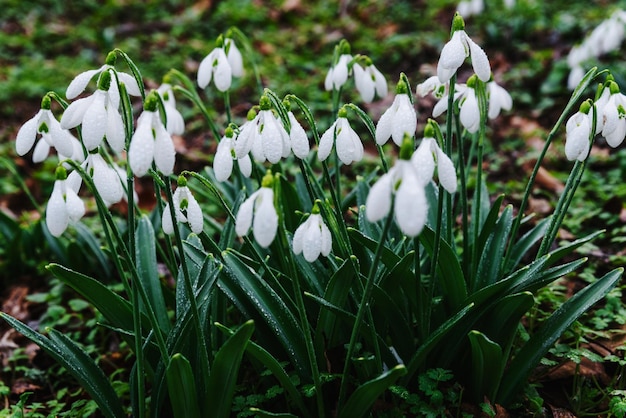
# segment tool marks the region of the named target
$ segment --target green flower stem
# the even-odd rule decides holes
[[[470,249],[469,232],[469,216],[468,201],[469,199],[467,187],[465,152],[464,154],[465,141],[461,131],[461,127],[458,112],[455,111],[454,115],[455,119],[456,135],[458,139],[458,161],[460,184],[460,195],[461,215],[463,243],[463,261],[462,265],[464,270],[463,272],[466,278],[468,277],[469,271]]]
[[[338,410],[340,410],[344,403],[346,395],[348,380],[348,373],[356,345],[357,340],[364,317],[369,308],[371,297],[375,282],[376,273],[386,239],[392,224],[394,216],[394,204],[393,200],[385,223],[383,229],[381,237],[376,249],[369,271],[368,275],[353,327],[345,359],[339,395]]]
[[[476,85],[475,89],[480,113],[480,122],[478,135],[476,169],[476,183],[473,201],[473,214],[472,218],[473,224],[473,233],[472,242],[477,243],[480,235],[481,221],[481,198],[483,179],[483,172],[482,168],[483,162],[484,145],[487,117],[487,109],[486,86],[484,82],[476,78]],[[472,269],[476,269],[478,265],[478,259],[480,255],[477,250],[473,247],[472,256]]]
[[[255,59],[253,59],[255,51],[254,51],[248,38],[239,28],[233,26],[228,29],[227,34],[228,37],[232,37],[237,39],[243,48],[245,52],[246,57],[251,65],[259,93],[260,96],[264,89],[258,66]]]
[[[457,78],[456,71],[449,82],[448,105],[446,124],[446,134],[444,144],[446,154],[451,158],[452,158],[453,121],[455,113],[454,112],[454,102],[455,86]],[[445,206],[446,208],[446,225],[445,236],[447,241],[452,245],[452,228],[454,215],[452,211],[452,196],[446,192]],[[460,149],[459,153],[462,153],[462,149]]]
[[[219,130],[210,115],[206,107],[197,93],[194,85],[186,75],[178,70],[173,69],[169,72],[183,82],[184,87],[178,86],[172,86],[173,90],[180,92],[193,102],[196,105],[203,115],[208,124],[211,131],[217,140],[221,137]]]
[[[384,154],[382,146],[375,142],[376,134],[376,128],[374,123],[367,113],[353,103],[350,103],[345,106],[351,109],[359,116],[362,121],[366,126],[371,136],[374,141],[381,160],[381,166],[383,169],[384,173],[388,173],[388,165],[386,160]]]
[[[565,108],[559,117],[556,123],[548,135],[543,148],[536,162],[526,187],[519,209],[518,214],[514,219],[510,236],[513,243],[516,238],[524,215],[524,213],[539,170],[549,147],[556,136],[559,129],[580,99],[586,88],[597,78],[604,74],[606,70],[598,72],[596,67],[589,70],[572,94]],[[503,267],[507,268],[511,255],[512,245],[509,245],[505,254]]]
[[[231,114],[231,108],[230,93],[227,89],[224,93],[224,104],[226,115],[227,121],[227,125],[230,124],[232,119]]]
[[[205,333],[200,322],[200,316],[186,260],[183,244],[178,226],[176,218],[171,185],[170,181],[166,179],[166,185],[165,190],[168,202],[170,203],[170,212],[174,233],[175,242],[179,250],[179,255],[181,267],[183,272],[184,290],[189,303],[193,323],[200,347],[200,353],[199,357],[201,370],[200,371],[202,378],[202,387],[206,392],[210,367],[208,363],[209,355]],[[201,399],[207,400],[210,394],[203,392]]]

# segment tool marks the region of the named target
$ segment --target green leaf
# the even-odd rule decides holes
[[[540,221],[530,230],[519,239],[513,246],[511,250],[509,262],[505,269],[505,272],[513,269],[518,265],[520,261],[527,253],[545,234],[549,226],[550,218],[545,218]]]
[[[512,206],[508,205],[502,213],[495,225],[484,247],[480,253],[480,260],[475,277],[471,279],[472,285],[472,291],[476,291],[498,280],[502,261],[507,244],[512,224]]]
[[[82,223],[78,222],[74,226],[78,236],[78,240],[80,244],[86,246],[94,255],[98,263],[98,267],[101,271],[102,277],[110,277],[111,273],[110,260],[101,248],[100,244],[91,230]]]
[[[136,234],[136,266],[141,285],[146,293],[150,307],[155,314],[159,326],[166,335],[171,326],[169,320],[158,272],[156,253],[156,242],[153,227],[148,217],[144,215],[139,219]]]
[[[397,381],[396,380],[407,373],[407,371],[404,365],[396,365],[395,367],[375,378],[359,386],[350,397],[339,413],[337,418],[359,418],[367,415],[371,407],[379,396]]]
[[[263,326],[263,332],[259,332],[259,337],[263,336],[279,343],[290,358],[301,376],[310,377],[311,372],[308,363],[308,357],[306,347],[302,336],[303,332],[296,317],[279,296],[263,279],[257,272],[246,265],[238,254],[231,250],[222,252],[225,266],[217,284],[246,316],[255,320],[257,327]]]
[[[353,247],[364,247],[368,249],[373,253],[375,252],[379,242],[371,238],[366,236],[360,231],[353,228],[348,228],[348,231],[350,238],[353,242]],[[393,268],[400,260],[400,257],[387,247],[383,246],[382,254],[380,259],[385,266],[389,269]]]
[[[46,338],[18,320],[0,311],[0,316],[19,332],[38,345],[52,357],[69,372],[92,397],[106,417],[113,418],[126,416],[121,406],[122,404],[111,384],[100,368],[95,363],[81,348],[64,335],[52,329],[48,329],[51,338]]]
[[[505,375],[500,389],[495,400],[499,403],[506,406],[512,402],[532,370],[558,338],[565,332],[570,325],[594,304],[606,295],[614,286],[621,277],[624,269],[618,268],[608,273],[604,276],[577,293],[554,312],[541,327],[520,350],[512,361]]]
[[[209,399],[209,410],[211,416],[217,418],[226,418],[230,416],[233,396],[234,395],[238,372],[240,367],[244,351],[254,330],[254,322],[251,319],[242,325],[225,343],[218,351],[213,362],[209,379],[207,392],[211,395]]]
[[[489,212],[481,229],[477,243],[476,242],[474,251],[476,251],[480,254],[482,254],[488,239],[492,235],[497,222],[499,218],[500,208],[503,200],[505,196],[501,194],[494,202]]]
[[[472,371],[470,379],[471,384],[469,386],[473,400],[477,403],[484,399],[485,395],[488,399],[492,399],[498,386],[504,364],[501,346],[489,339],[485,334],[474,330],[468,334],[471,347],[471,367]]]
[[[174,418],[191,418],[204,416],[204,414],[200,414],[198,403],[196,386],[193,371],[190,363],[182,354],[178,353],[172,356],[168,365],[166,374],[167,378],[167,384]]]

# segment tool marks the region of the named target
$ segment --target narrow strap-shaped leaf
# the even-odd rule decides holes
[[[0,311],[0,316],[19,332],[38,345],[52,357],[70,373],[92,397],[104,415],[110,418],[125,417],[121,402],[106,376],[90,357],[77,345],[64,335],[49,328],[50,338],[45,337],[18,320]]]
[[[549,223],[549,218],[545,218],[540,221],[530,230],[519,239],[513,246],[510,253],[510,260],[507,267],[505,265],[505,272],[514,269],[518,264],[524,255],[529,251],[531,247],[541,239],[548,229]]]
[[[392,385],[396,382],[396,380],[407,373],[407,371],[404,365],[396,365],[395,367],[375,378],[359,386],[349,398],[339,413],[337,418],[357,418],[365,416],[369,411],[371,407],[379,396]]]
[[[204,415],[200,413],[198,402],[194,376],[192,368],[188,360],[182,354],[178,353],[172,356],[168,365],[166,374],[167,378],[167,384],[174,418],[199,418]]]
[[[225,343],[216,353],[210,373],[207,391],[210,395],[208,411],[212,417],[219,418],[225,418],[230,415],[236,382],[244,351],[254,330],[254,322],[250,320],[242,325]]]
[[[139,245],[136,246],[136,265],[141,286],[143,286],[151,307],[154,312],[159,325],[165,335],[170,330],[170,324],[160,281],[158,275],[158,271],[156,253],[156,243],[154,231],[151,223],[148,217],[144,215],[139,220],[136,232],[136,238]]]
[[[353,246],[361,246],[366,248],[373,252],[375,252],[379,244],[379,242],[371,238],[366,236],[360,231],[353,228],[348,228],[350,239],[354,241]],[[384,265],[388,268],[392,268],[400,261],[400,257],[384,245],[383,247],[380,259]]]
[[[502,350],[500,346],[491,340],[484,334],[475,330],[469,333],[468,337],[470,341],[472,362],[471,365],[472,373],[469,387],[474,401],[478,403],[486,396],[492,400],[501,375],[503,366]]]
[[[578,317],[608,293],[622,276],[624,268],[618,268],[608,273],[576,294],[557,309],[546,321],[541,327],[520,350],[512,361],[503,379],[501,387],[497,394],[496,401],[502,405],[506,405],[513,401],[516,394],[525,381],[532,370],[554,343]]]
[[[498,221],[498,216],[500,212],[500,208],[503,200],[505,196],[501,194],[494,202],[491,209],[487,215],[484,223],[482,226],[478,241],[475,245],[475,251],[478,251],[479,254],[482,254],[486,243],[490,235],[492,234],[497,221]]]
[[[485,245],[480,253],[480,259],[475,276],[471,279],[472,283],[472,291],[478,290],[485,286],[493,283],[498,280],[503,256],[507,245],[512,222],[512,206],[508,205],[503,212],[494,226]]]
[[[111,272],[110,261],[102,250],[99,243],[91,230],[82,223],[79,222],[74,225],[74,227],[78,235],[80,242],[88,247],[98,262],[98,268],[101,269],[101,277],[111,277]]]

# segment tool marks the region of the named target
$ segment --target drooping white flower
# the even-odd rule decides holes
[[[590,107],[589,103],[583,102],[579,111],[569,118],[566,124],[566,133],[565,152],[567,159],[571,161],[574,160],[584,161],[588,156],[590,148],[590,138],[592,126]]]
[[[473,133],[478,131],[480,124],[480,111],[476,94],[475,89],[468,85],[460,99],[460,111],[459,115],[461,124],[466,128],[468,132]]]
[[[306,261],[311,263],[318,259],[320,255],[327,257],[332,249],[332,239],[330,231],[319,213],[312,213],[306,221],[301,224],[296,230],[293,237],[293,252],[297,255],[302,253]]]
[[[261,247],[266,248],[272,243],[276,235],[278,226],[278,216],[274,204],[274,193],[272,188],[264,186],[251,195],[242,203],[237,214],[235,224],[235,231],[239,237],[246,235],[251,227],[256,241]]]
[[[116,84],[111,82],[111,71],[103,71],[100,76],[98,89],[91,96],[79,99],[71,103],[64,112],[60,122],[62,128],[69,129],[81,125],[83,143],[88,151],[96,149],[102,142],[105,137],[107,142],[116,153],[122,152],[124,146],[125,132],[122,118],[118,110],[118,106],[111,97],[111,86]]]
[[[352,129],[347,118],[347,113],[344,109],[340,109],[338,118],[324,133],[320,139],[318,150],[318,157],[322,162],[329,156],[334,143],[336,149],[337,155],[342,162],[347,165],[359,161],[363,158],[364,149],[360,139],[356,132]]]
[[[201,62],[198,69],[197,80],[198,84],[201,88],[205,88],[213,79],[215,85],[218,90],[224,92],[230,88],[233,76],[240,77],[243,73],[243,67],[241,54],[235,44],[234,40],[227,38],[224,39],[220,34],[216,42],[216,46]],[[228,49],[228,54],[225,50]]]
[[[387,81],[380,71],[371,63],[370,59],[364,69],[359,63],[355,63],[353,67],[355,84],[364,102],[369,103],[374,99],[375,95],[381,98],[385,98],[388,92]]]
[[[148,97],[144,106],[144,110],[137,120],[137,127],[131,139],[128,155],[129,164],[133,172],[140,177],[146,174],[154,162],[157,169],[166,175],[172,174],[175,162],[175,150],[172,139],[162,122],[156,107],[156,95],[151,94]]]
[[[417,125],[417,115],[414,107],[409,97],[409,93],[407,87],[401,79],[396,90],[397,93],[392,104],[382,115],[377,124],[376,128],[375,137],[377,144],[382,145],[391,137],[398,146],[401,145],[404,135],[407,134],[412,137],[415,133]]]
[[[425,136],[418,147],[412,155],[411,160],[420,181],[424,186],[432,180],[434,174],[435,166],[437,169],[439,181],[443,188],[450,193],[455,193],[457,188],[457,177],[453,162],[438,145],[436,140],[432,137]]]
[[[325,79],[324,86],[327,91],[333,90],[339,90],[347,80],[349,75],[349,70],[348,65],[352,59],[352,56],[349,54],[342,54],[339,58],[337,63],[329,69]]]
[[[67,130],[62,128],[60,124],[50,110],[50,99],[46,96],[42,101],[42,108],[29,120],[19,129],[16,139],[16,150],[18,155],[22,156],[29,152],[34,146],[39,134],[42,138],[38,141],[33,154],[33,162],[37,163],[43,161],[47,156],[51,147],[54,147],[60,155],[71,156],[74,150],[72,140],[73,136]]]
[[[183,117],[176,107],[176,102],[171,84],[167,83],[164,83],[156,89],[162,98],[167,121],[166,124],[166,128],[169,133],[173,135],[182,135],[184,131],[185,126]]]
[[[464,19],[473,15],[478,15],[482,13],[484,9],[484,0],[462,0],[457,7],[457,11]]]
[[[198,234],[203,230],[203,215],[199,205],[189,189],[186,185],[186,181],[182,176],[179,177],[178,186],[172,197],[172,202],[174,210],[176,222],[188,224],[193,233]],[[169,235],[174,234],[174,224],[173,226],[169,201],[163,209],[162,222],[162,227],[164,232]]]
[[[115,52],[110,52],[106,59],[106,63],[98,69],[85,71],[79,74],[71,81],[66,90],[66,95],[67,99],[71,100],[79,96],[86,88],[89,82],[95,77],[100,75],[104,72],[108,72],[112,80],[110,90],[111,99],[116,109],[120,104],[120,96],[116,78],[122,83],[124,83],[126,89],[129,95],[138,97],[141,96],[141,91],[136,79],[131,75],[127,73],[115,70],[114,66],[116,58]]]
[[[289,135],[290,145],[291,149],[296,157],[303,159],[307,157],[310,151],[310,146],[308,137],[304,129],[291,111],[288,111],[288,116],[290,123],[290,128]]]
[[[423,98],[430,93],[438,100],[433,109],[432,116],[437,117],[447,111],[450,86],[449,81],[442,84],[437,76],[432,76],[416,87],[416,94]],[[457,101],[463,94],[466,88],[465,84],[455,84],[454,93],[454,101]]]
[[[51,195],[46,208],[46,224],[51,234],[56,237],[60,236],[66,229],[69,225],[79,221],[85,213],[85,208],[84,203],[77,195],[79,189],[72,187],[76,184],[69,181],[63,176],[55,181]],[[65,173],[65,169],[61,167],[62,173]]]
[[[473,41],[467,34],[464,29],[464,23],[462,17],[457,13],[454,18],[453,23],[453,35],[449,42],[444,45],[440,57],[437,68],[437,75],[441,83],[449,81],[463,63],[466,58],[470,57],[474,71],[480,80],[487,82],[491,75],[491,68],[487,56],[482,48]]]
[[[488,117],[492,119],[496,118],[502,110],[510,111],[512,107],[512,99],[510,95],[504,88],[499,85],[494,81],[489,81],[486,85],[487,89],[488,99]]]
[[[225,135],[218,144],[213,163],[213,168],[216,179],[221,182],[226,181],[232,173],[234,162],[237,161],[242,174],[246,177],[251,176],[252,166],[251,160],[248,154],[244,155],[241,159],[236,157],[234,149],[236,142],[236,138],[232,129],[227,128]]]
[[[101,155],[97,153],[90,153],[85,162],[86,170],[91,176],[97,191],[106,205],[109,206],[118,202],[124,197],[124,188],[122,185],[122,181],[116,169],[106,163]]]
[[[379,180],[372,186],[367,197],[365,210],[368,221],[375,222],[380,220],[389,214],[393,202],[395,220],[402,233],[413,238],[421,232],[426,222],[428,211],[428,206],[424,186],[411,162],[400,158],[389,171],[381,176]]]
[[[609,145],[614,148],[618,146],[623,142],[626,135],[626,96],[621,93],[618,84],[611,80],[604,87],[600,97],[594,104],[597,110],[597,115],[596,132],[599,132],[606,140]]]

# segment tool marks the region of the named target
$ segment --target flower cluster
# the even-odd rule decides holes
[[[242,56],[233,39],[219,36],[216,42],[216,46],[201,62],[198,69],[197,78],[198,85],[203,89],[213,80],[217,89],[222,92],[229,90],[232,82],[232,77],[239,77],[243,76],[244,72]]]
[[[618,9],[609,18],[605,20],[599,25],[585,38],[581,44],[576,46],[571,49],[568,55],[567,62],[570,68],[570,73],[568,79],[568,87],[573,90],[582,79],[585,73],[584,66],[585,62],[593,58],[596,58],[607,53],[618,49],[624,39],[626,22],[626,11]]]

